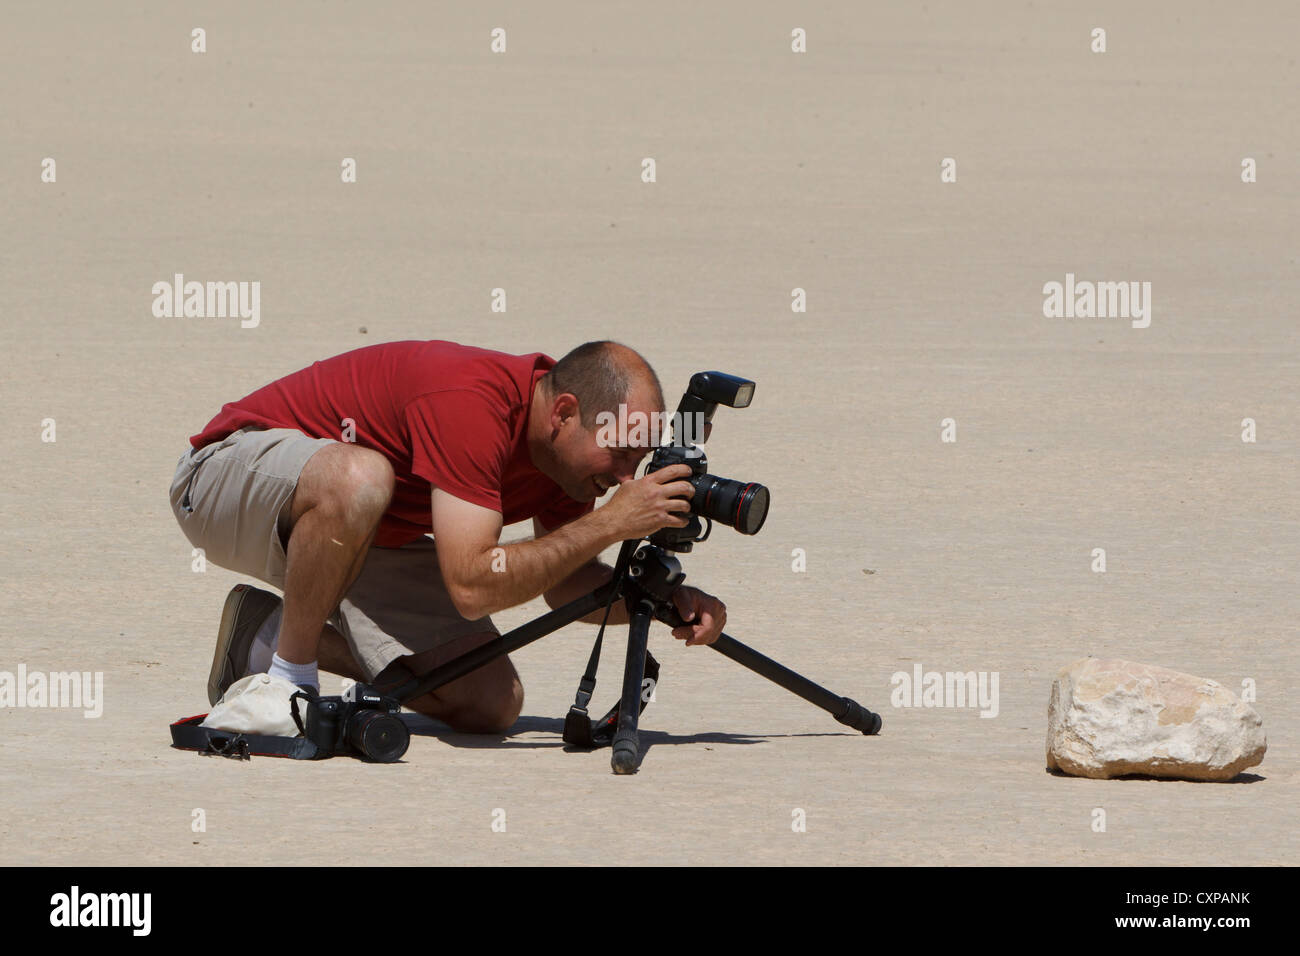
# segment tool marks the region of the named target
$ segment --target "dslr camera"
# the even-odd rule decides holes
[[[320,757],[350,754],[375,762],[395,762],[404,755],[409,745],[409,731],[400,716],[401,705],[397,699],[383,695],[371,686],[359,683],[353,685],[341,696],[320,696],[300,691],[291,698],[292,716],[302,734],[316,746]],[[298,698],[305,700],[305,719],[299,715]]]
[[[700,518],[725,524],[746,535],[758,534],[766,518],[770,502],[769,490],[760,484],[709,475],[706,456],[696,442],[703,443],[711,430],[713,416],[719,404],[737,408],[747,407],[753,399],[755,382],[725,373],[712,371],[693,374],[674,416],[672,445],[656,447],[645,473],[683,463],[691,468],[691,475],[683,479],[692,485],[690,518],[685,528],[663,528],[650,537],[651,542],[674,551],[690,551],[690,544],[707,539],[708,530],[701,536]]]

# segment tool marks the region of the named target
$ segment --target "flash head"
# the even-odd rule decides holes
[[[703,427],[687,428],[688,434],[681,435],[674,431],[674,444],[702,443],[706,440],[715,411],[719,405],[737,408],[749,407],[756,387],[753,381],[718,371],[695,372],[692,376],[680,402],[674,420],[681,423],[700,423]]]
[[[755,387],[753,381],[717,371],[697,372],[691,378],[686,393],[714,406],[720,404],[736,408],[748,407],[752,399]]]

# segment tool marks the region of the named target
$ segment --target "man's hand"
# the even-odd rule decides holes
[[[685,464],[670,466],[650,472],[641,478],[621,482],[610,501],[596,513],[614,529],[614,536],[620,540],[648,537],[664,527],[680,528],[686,526],[690,511],[690,499],[694,492],[694,487],[682,479],[691,475],[691,468]]]
[[[715,597],[690,586],[682,585],[673,592],[672,601],[681,617],[689,623],[672,630],[673,637],[685,641],[687,646],[713,644],[721,634],[727,618],[725,605]]]

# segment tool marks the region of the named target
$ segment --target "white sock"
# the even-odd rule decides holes
[[[280,622],[282,615],[283,604],[281,602],[261,625],[250,649],[247,674],[262,673],[268,672],[278,644]]]
[[[297,664],[286,661],[276,653],[272,658],[272,663],[268,671],[270,675],[283,677],[296,685],[308,685],[319,692],[318,666],[316,660],[306,664]]]

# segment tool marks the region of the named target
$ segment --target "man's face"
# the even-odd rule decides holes
[[[579,501],[593,501],[623,481],[633,479],[637,468],[652,448],[649,424],[663,410],[656,406],[650,390],[638,385],[632,388],[627,404],[626,425],[620,429],[617,412],[610,427],[602,427],[603,419],[589,429],[582,426],[576,403],[565,402],[563,395],[553,407],[552,420],[555,437],[553,444],[559,475],[554,478],[570,497]],[[645,423],[644,427],[636,428],[638,422]]]

